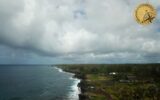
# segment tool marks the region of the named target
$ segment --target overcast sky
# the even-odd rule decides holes
[[[149,0],[149,1],[157,10],[157,16],[153,23],[147,26],[138,25],[134,18],[134,11],[137,6],[142,3],[146,3],[148,0],[0,0],[0,63],[13,64],[38,64],[47,63],[51,64],[64,63],[156,63],[160,62],[160,0]]]

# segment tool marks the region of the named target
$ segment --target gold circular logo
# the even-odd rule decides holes
[[[148,4],[142,4],[140,5],[139,5],[135,11],[135,17],[137,22],[143,25],[147,25],[151,23],[153,23],[151,22],[155,19],[156,15],[156,11],[152,5]]]

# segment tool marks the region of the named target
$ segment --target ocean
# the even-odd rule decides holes
[[[1,64],[0,69],[0,100],[78,100],[78,96],[79,92],[77,86],[80,80],[72,78],[73,76],[73,74],[64,72],[60,69],[57,68],[53,66],[19,66],[21,65],[17,66],[13,65],[14,66],[2,66]]]

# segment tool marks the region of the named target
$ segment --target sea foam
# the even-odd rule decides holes
[[[66,73],[71,74],[71,77],[68,79],[73,80],[73,84],[70,88],[71,91],[68,93],[68,95],[67,99],[70,100],[79,100],[79,95],[81,92],[77,85],[78,85],[78,82],[79,84],[81,80],[76,78],[73,78],[73,77],[75,74],[67,72],[65,72],[61,69],[57,67],[54,68],[56,69],[60,72],[62,73]]]

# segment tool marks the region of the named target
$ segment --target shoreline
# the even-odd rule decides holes
[[[62,67],[58,67],[58,69],[59,69],[63,72],[72,74],[74,76],[72,78],[80,80],[81,81],[77,84],[76,88],[77,87],[79,91],[78,97],[79,99],[77,100],[87,100],[88,96],[88,95],[85,94],[87,86],[86,87],[85,75],[78,73],[74,71],[63,69]]]
[[[81,79],[74,76],[76,76],[76,73],[71,72],[63,70],[63,69],[56,66],[55,65],[55,70],[56,68],[59,72],[63,73],[67,73],[73,76],[70,78],[70,79],[74,81],[73,86],[72,84],[71,88],[73,91],[73,92],[69,92],[68,100],[69,99],[70,100],[71,98],[74,100],[79,99],[77,100],[81,100],[79,96],[81,93],[81,89],[78,85],[81,83]],[[74,92],[74,94],[72,93]],[[74,97],[75,98],[73,98],[73,97]]]

